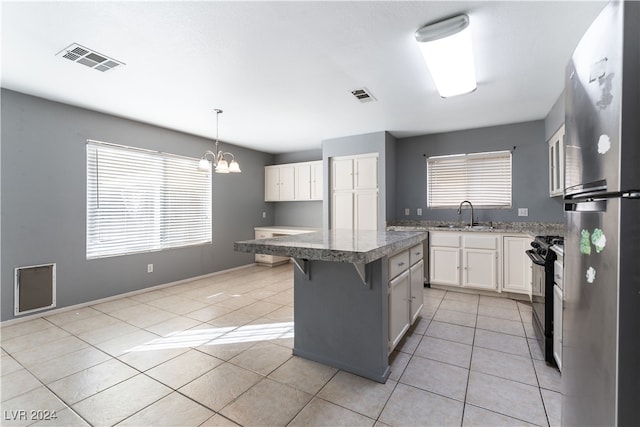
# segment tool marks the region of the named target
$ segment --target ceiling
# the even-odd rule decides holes
[[[293,2],[16,2],[2,1],[2,87],[40,97],[209,138],[215,138],[215,108],[221,108],[219,140],[274,154],[320,148],[323,139],[383,131],[402,137],[543,119],[563,90],[564,68],[577,42],[605,2],[548,1],[466,2],[461,1]],[[471,20],[478,84],[475,92],[446,100],[439,97],[412,34],[423,25],[465,12]],[[74,42],[127,64],[103,73],[54,55]],[[361,104],[350,92],[365,86],[377,100]]]

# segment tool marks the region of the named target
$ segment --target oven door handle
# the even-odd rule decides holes
[[[536,250],[527,250],[526,253],[534,264],[541,266],[545,266],[545,261],[539,257],[535,251]]]

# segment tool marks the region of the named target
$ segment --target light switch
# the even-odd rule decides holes
[[[518,216],[528,216],[528,208],[518,208]]]
[[[410,215],[410,208],[405,208],[405,214],[406,216]]]
[[[422,208],[417,208],[417,214],[418,216],[422,216]]]

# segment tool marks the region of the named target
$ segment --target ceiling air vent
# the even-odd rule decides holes
[[[376,101],[376,100],[370,92],[365,88],[359,88],[361,89],[356,89],[351,91],[352,95],[362,103],[373,102],[371,101]]]
[[[73,43],[56,54],[56,55],[74,62],[76,62],[99,71],[104,72],[125,64],[125,63],[111,58],[75,43]]]

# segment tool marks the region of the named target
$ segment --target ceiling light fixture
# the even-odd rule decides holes
[[[199,162],[198,169],[202,171],[209,172],[211,171],[211,162],[213,162],[214,170],[217,173],[241,173],[240,167],[233,154],[229,152],[224,152],[218,149],[219,142],[218,137],[219,124],[218,123],[219,115],[224,112],[220,109],[215,109],[216,117],[216,139],[215,146],[216,150],[215,153],[209,150],[204,153]],[[227,161],[226,156],[232,157],[230,162]],[[211,161],[207,158],[209,155],[212,159]]]
[[[456,96],[474,91],[477,87],[473,57],[472,42],[468,16],[463,14],[458,16],[425,26],[417,30],[414,35],[430,71],[440,96],[444,98]]]

